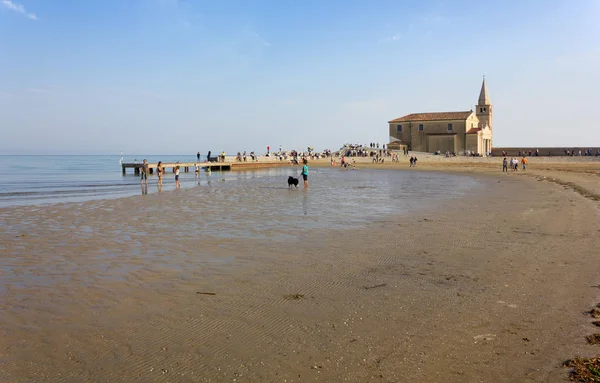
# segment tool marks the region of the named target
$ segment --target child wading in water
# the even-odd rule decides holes
[[[181,184],[180,185],[179,175],[180,171],[180,167],[178,164],[175,168],[175,174],[176,188],[180,188]]]
[[[308,187],[308,170],[309,172],[308,166],[308,162],[305,158],[303,161],[302,175],[304,182],[304,189],[307,189]]]

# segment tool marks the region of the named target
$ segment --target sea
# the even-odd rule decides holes
[[[220,206],[217,210],[224,211],[232,204],[252,210],[284,212],[296,208],[305,215],[325,217],[332,220],[353,220],[359,217],[390,213],[399,213],[443,203],[451,198],[461,198],[481,185],[481,181],[471,176],[412,170],[385,170],[363,169],[343,171],[339,167],[311,168],[309,178],[310,186],[308,191],[288,189],[287,180],[289,176],[299,177],[301,186],[300,167],[289,167],[237,171],[213,171],[209,173],[201,172],[197,178],[193,171],[180,174],[182,189],[195,189],[204,199],[208,190]],[[148,189],[140,188],[140,177],[134,175],[132,168],[123,176],[119,155],[64,155],[60,156],[14,155],[0,155],[0,208],[20,206],[78,202],[138,196],[143,199],[146,194],[158,193],[156,176],[150,175]],[[123,162],[141,162],[144,158],[151,162],[195,162],[195,155],[146,155],[124,156]],[[167,172],[164,178],[161,193],[175,193],[175,183],[173,173]],[[287,193],[306,193],[303,198],[294,198]]]

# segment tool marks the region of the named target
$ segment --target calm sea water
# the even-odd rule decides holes
[[[128,169],[128,175],[123,178],[120,163],[120,157],[116,155],[97,155],[93,156],[0,156],[0,207],[17,205],[64,202],[123,197],[139,193],[139,178],[133,175],[133,169]],[[148,156],[124,156],[124,162],[141,162],[144,158],[151,162],[189,162],[196,161],[196,155],[184,156],[180,155]],[[165,189],[174,188],[174,179],[167,174],[164,181]],[[182,173],[182,180],[187,181],[190,175]],[[183,182],[183,187],[193,186],[191,182]],[[190,174],[194,179],[194,173]]]
[[[210,193],[219,204],[218,212],[232,205],[244,209],[248,216],[263,215],[268,211],[283,212],[291,208],[296,208],[313,217],[330,217],[321,223],[335,223],[329,219],[351,220],[360,215],[400,212],[462,196],[480,184],[474,177],[415,171],[371,170],[342,171],[338,168],[310,168],[310,197],[296,198],[287,191],[287,176],[299,176],[299,167],[286,167],[245,171],[201,173],[197,179],[193,172],[181,173],[182,189],[194,188],[200,193]],[[131,168],[126,176],[122,175],[118,156],[0,156],[0,207],[47,204],[62,202],[79,202],[97,199],[117,198],[142,194],[138,176],[134,176]],[[123,159],[128,162],[145,158],[152,162],[195,161],[195,156],[133,156]],[[175,190],[174,176],[168,172],[164,179],[162,193]],[[156,177],[150,175],[148,193],[157,193]]]

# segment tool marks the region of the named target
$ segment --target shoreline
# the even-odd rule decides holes
[[[92,381],[225,381],[305,381],[309,380],[390,381],[565,381],[568,373],[559,363],[580,354],[593,355],[595,348],[585,344],[584,336],[594,331],[583,312],[597,303],[598,293],[589,287],[598,283],[598,267],[592,250],[599,247],[598,203],[560,185],[538,180],[544,170],[527,177],[498,174],[495,170],[460,167],[459,173],[483,177],[485,185],[477,192],[439,208],[389,216],[349,229],[309,230],[287,240],[268,242],[261,238],[227,240],[192,238],[173,242],[167,237],[138,239],[145,227],[136,228],[141,233],[121,238],[106,230],[121,218],[138,226],[145,213],[127,201],[101,201],[100,205],[113,211],[95,211],[87,205],[42,208],[48,216],[75,206],[73,225],[98,225],[96,238],[59,238],[50,226],[21,238],[5,237],[4,248],[15,257],[13,266],[25,273],[31,265],[46,270],[37,277],[54,279],[56,286],[17,287],[3,293],[5,300],[0,330],[3,342],[0,352],[8,364],[0,373],[8,381],[57,381],[72,379]],[[106,251],[116,254],[105,277],[92,272]],[[189,216],[175,217],[168,212],[179,205],[169,198],[156,194],[166,205],[158,211],[167,222]],[[591,175],[584,170],[556,174],[584,184]],[[217,255],[214,261],[200,261],[193,253],[208,248]],[[161,262],[147,263],[145,252],[165,252]],[[447,171],[434,168],[428,170],[424,163],[413,170]],[[89,272],[71,272],[73,265]],[[53,274],[55,263],[61,272]]]

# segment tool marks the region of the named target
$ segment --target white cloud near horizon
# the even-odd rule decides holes
[[[31,20],[38,20],[38,16],[34,13],[28,12],[22,4],[14,3],[13,1],[9,0],[1,0],[1,4],[6,8],[21,14]]]

